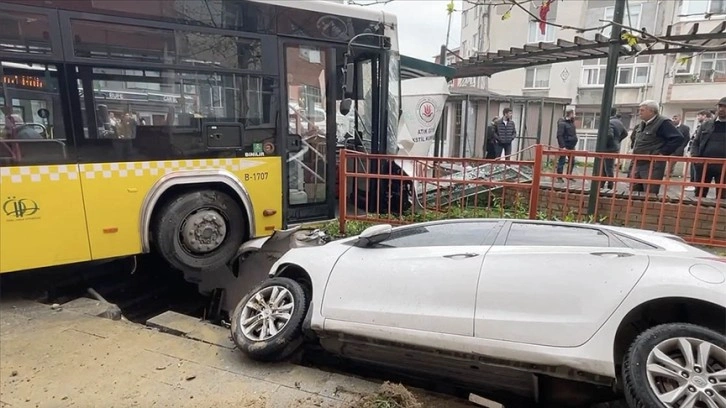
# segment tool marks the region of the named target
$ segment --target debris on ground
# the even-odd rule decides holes
[[[380,386],[378,391],[374,394],[361,397],[357,400],[350,403],[346,408],[423,408],[423,406],[410,391],[400,384],[393,384],[387,381]]]
[[[62,310],[62,306],[60,304],[56,303],[55,303],[51,305],[51,309],[55,311],[60,311]]]
[[[472,393],[470,393],[469,397],[469,401],[483,407],[490,408],[504,408],[503,404],[488,399]]]

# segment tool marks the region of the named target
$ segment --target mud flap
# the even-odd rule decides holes
[[[324,235],[317,230],[305,229],[299,226],[284,230],[276,230],[268,237],[255,239],[245,242],[239,249],[236,255],[228,264],[229,269],[204,276],[198,286],[201,292],[208,292],[219,288],[224,289],[224,294],[221,300],[221,309],[231,314],[239,302],[250,290],[269,277],[271,267],[280,257],[292,248],[321,245],[325,242],[321,239]]]

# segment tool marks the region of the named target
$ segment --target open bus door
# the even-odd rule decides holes
[[[337,171],[336,154],[338,148],[349,148],[373,153],[386,151],[387,92],[380,92],[380,89],[387,89],[388,57],[386,50],[367,47],[319,45],[313,42],[283,41],[282,45],[285,86],[282,93],[287,102],[282,104],[284,111],[282,129],[287,131],[285,170],[285,220],[287,225],[334,218],[338,200],[337,183]],[[348,97],[353,106],[348,112],[341,113],[340,105]],[[345,82],[352,84],[342,89]]]

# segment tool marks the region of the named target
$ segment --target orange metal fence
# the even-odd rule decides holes
[[[538,145],[534,149],[534,159],[527,161],[373,155],[347,150],[341,151],[339,170],[339,217],[341,232],[345,231],[347,221],[385,222],[399,224],[442,218],[479,217],[502,217],[594,222],[674,233],[692,243],[726,247],[726,208],[726,160],[667,156],[652,156],[560,150]]]

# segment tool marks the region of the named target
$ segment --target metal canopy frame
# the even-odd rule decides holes
[[[574,38],[574,42],[560,39],[555,43],[545,43],[541,42],[536,45],[525,45],[521,48],[512,47],[508,50],[500,50],[496,52],[479,53],[473,57],[458,61],[450,66],[456,70],[453,78],[478,77],[484,76],[489,77],[497,73],[509,70],[558,63],[599,58],[607,58],[610,39],[600,34],[596,34],[594,41],[579,36]],[[714,52],[726,51],[726,20],[709,32],[699,33],[699,23],[694,23],[691,29],[685,34],[672,34],[674,26],[670,24],[666,30],[666,35],[660,38],[667,41],[683,43],[680,45],[674,45],[659,41],[644,39],[639,39],[639,46],[644,49],[638,53],[629,53],[621,46],[620,56],[671,54],[700,52],[699,46],[715,46]]]

